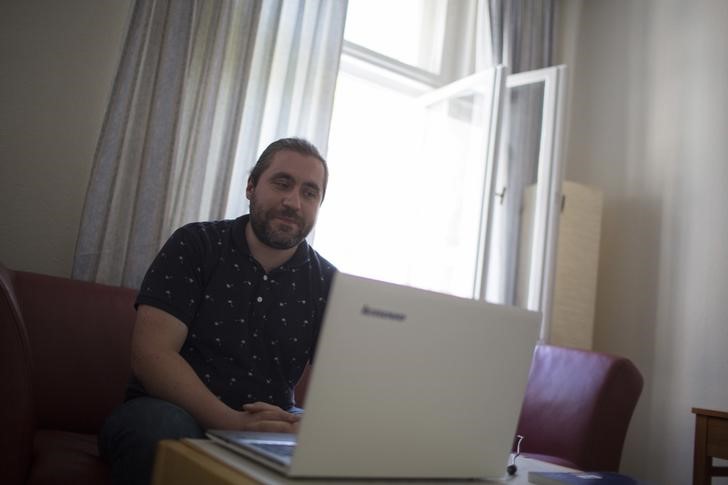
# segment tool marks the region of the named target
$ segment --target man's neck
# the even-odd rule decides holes
[[[266,273],[270,272],[271,270],[280,266],[291,258],[295,253],[298,246],[288,249],[278,249],[272,248],[264,244],[258,239],[253,230],[249,222],[245,227],[245,235],[249,250],[254,259],[262,266]]]

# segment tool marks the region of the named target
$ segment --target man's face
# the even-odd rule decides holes
[[[309,234],[315,223],[323,192],[324,170],[322,162],[315,157],[302,155],[294,151],[284,150],[274,155],[269,166],[261,175],[255,187],[249,179],[246,191],[246,196],[250,202],[250,222],[255,235],[263,244],[276,249],[289,249],[295,247]]]

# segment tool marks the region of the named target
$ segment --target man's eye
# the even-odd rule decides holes
[[[318,193],[316,191],[312,190],[306,190],[308,191],[304,191],[304,196],[309,199],[313,199],[317,198]]]
[[[281,180],[276,180],[278,181],[273,181],[273,185],[279,188],[286,188],[290,185],[287,181]]]

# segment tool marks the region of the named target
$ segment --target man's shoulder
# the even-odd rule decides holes
[[[308,246],[308,255],[311,266],[313,270],[320,272],[323,277],[329,280],[333,277],[333,275],[337,270],[336,266],[329,261],[325,258],[317,251],[310,246]]]
[[[170,239],[188,241],[201,249],[223,249],[231,244],[238,245],[232,242],[243,233],[244,221],[242,217],[236,219],[228,219],[208,221],[192,222],[186,224],[175,230]]]
[[[232,230],[237,226],[244,223],[244,216],[236,219],[227,219],[207,221],[191,222],[180,227],[176,232],[181,232],[193,235],[202,236],[212,236],[225,234]]]

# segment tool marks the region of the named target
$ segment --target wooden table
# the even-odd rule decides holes
[[[728,476],[728,467],[713,466],[713,458],[728,459],[728,412],[717,411],[698,408],[693,408],[692,411],[696,416],[694,451],[693,485],[709,485],[713,476]]]
[[[420,481],[398,480],[394,482],[367,480],[348,481],[334,480],[289,479],[213,443],[209,440],[184,439],[184,440],[167,440],[160,442],[157,452],[152,480],[152,485],[263,485],[340,485],[346,483],[358,485],[372,484],[385,485],[394,483],[398,485],[411,485],[417,483],[427,485],[436,485],[450,483],[473,485],[481,483],[496,484],[523,485],[529,483],[527,477],[529,471],[575,471],[571,469],[523,457],[517,459],[518,471],[515,476],[495,481],[482,481],[474,480],[449,482],[432,480]]]

